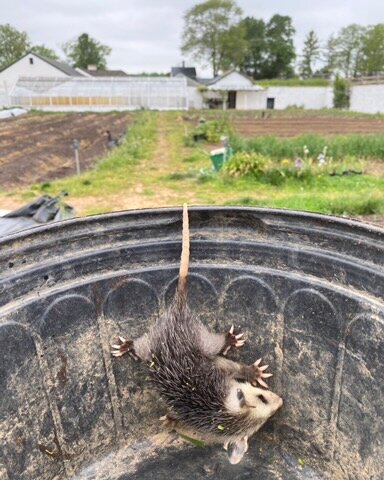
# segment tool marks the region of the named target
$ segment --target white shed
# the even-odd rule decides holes
[[[210,92],[214,92],[216,97],[219,95],[222,100],[224,108],[237,109],[241,109],[241,110],[262,108],[261,105],[265,96],[264,88],[254,84],[252,80],[242,73],[235,71],[231,71],[213,79],[207,86],[207,90]]]

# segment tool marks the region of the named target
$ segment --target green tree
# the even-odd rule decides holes
[[[54,50],[42,44],[40,45],[36,45],[31,48],[31,52],[32,51],[52,60],[59,60],[58,56]]]
[[[28,36],[26,32],[21,32],[17,30],[9,24],[0,25],[0,70],[3,69],[27,53],[30,47],[30,43]]]
[[[314,71],[313,72],[314,63],[320,59],[320,55],[321,51],[320,44],[319,40],[315,32],[311,30],[306,37],[304,42],[304,46],[302,55],[302,59],[300,63],[300,73],[301,77],[305,79],[312,78]]]
[[[264,73],[267,53],[266,30],[266,23],[261,19],[256,19],[252,17],[247,17],[241,21],[245,31],[245,38],[247,43],[247,47],[241,67],[244,72],[255,79],[260,79],[264,78]]]
[[[368,27],[362,43],[362,51],[361,70],[364,75],[376,75],[384,72],[384,23],[383,23]]]
[[[70,63],[75,67],[86,69],[89,65],[96,65],[97,69],[102,70],[106,70],[106,58],[111,52],[111,48],[102,44],[88,35],[87,33],[83,33],[77,38],[64,44],[63,49]]]
[[[184,16],[184,26],[181,49],[184,54],[191,54],[195,60],[205,62],[210,65],[215,76],[221,71],[225,70],[231,67],[238,67],[241,63],[246,49],[245,34],[244,29],[240,22],[242,11],[237,5],[234,0],[208,0],[204,2],[196,5],[187,11]]]
[[[267,79],[278,78],[288,78],[293,76],[294,72],[292,64],[296,57],[295,49],[293,41],[295,30],[293,26],[291,17],[279,15],[275,14],[266,25],[266,39],[267,57],[263,73],[263,77]]]
[[[352,78],[357,76],[361,71],[361,64],[363,57],[363,44],[366,34],[367,28],[356,24],[352,24],[343,28],[335,37],[333,43],[333,65],[336,72],[341,73],[346,78]]]

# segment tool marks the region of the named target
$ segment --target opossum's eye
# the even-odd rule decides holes
[[[245,397],[243,391],[241,389],[237,389],[237,397],[239,401],[240,407],[242,408],[245,404]]]
[[[268,404],[268,402],[266,398],[263,396],[265,395],[259,394],[257,397],[263,402],[261,403]]]

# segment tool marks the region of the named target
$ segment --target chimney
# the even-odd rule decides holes
[[[87,66],[87,70],[92,71],[97,71],[97,66],[93,64]]]

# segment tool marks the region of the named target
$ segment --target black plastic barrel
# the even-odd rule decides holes
[[[145,331],[174,295],[181,247],[181,208],[125,212],[60,222],[4,238],[0,243],[0,480],[117,479],[323,479],[384,479],[384,230],[341,218],[258,208],[190,208],[191,254],[189,304],[213,331],[226,331],[233,322],[247,333],[248,342],[233,358],[249,363],[260,357],[272,367],[271,388],[284,398],[284,407],[251,439],[249,450],[240,464],[231,466],[221,445],[198,447],[163,429],[158,418],[166,412],[161,402],[150,389],[145,368],[128,358],[115,359],[110,356],[110,345],[120,334],[134,339]]]

